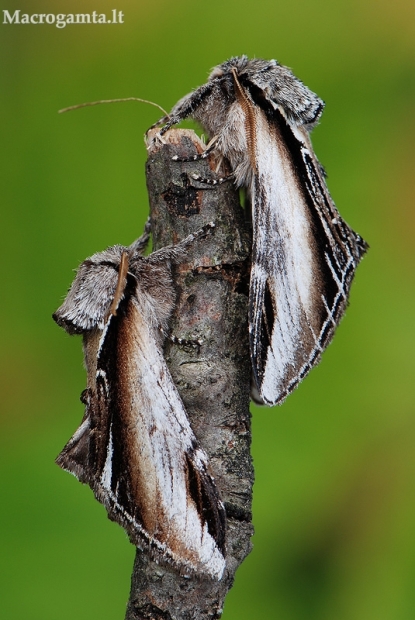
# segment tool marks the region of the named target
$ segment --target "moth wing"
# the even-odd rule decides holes
[[[116,315],[109,318],[100,339],[98,349],[95,386],[90,386],[91,399],[87,407],[85,433],[78,431],[63,452],[59,464],[76,475],[78,471],[72,463],[78,463],[83,444],[88,444],[89,453],[82,469],[83,481],[90,485],[99,501],[105,505],[110,518],[124,527],[133,543],[138,546],[149,545],[155,556],[176,562],[182,569],[205,573],[219,579],[225,567],[224,553],[225,513],[214,482],[208,471],[208,460],[193,434],[182,402],[170,374],[148,318],[144,294],[141,301],[129,291],[120,303]]]
[[[317,123],[324,109],[324,102],[306,86],[286,67],[279,64],[275,61],[266,61],[254,60],[249,62],[250,66],[247,72],[248,79],[247,84],[252,97],[260,107],[264,107],[265,101],[269,103],[274,110],[279,109],[293,123],[310,127]]]
[[[90,469],[89,457],[91,450],[90,442],[91,438],[90,417],[90,413],[87,408],[84,417],[80,426],[66,445],[56,459],[56,463],[63,469],[74,475],[77,479],[83,483],[88,483],[93,474]]]
[[[253,394],[254,399],[270,405],[282,402],[319,360],[322,352],[329,342],[346,307],[351,283],[357,265],[366,248],[365,242],[342,220],[329,195],[321,168],[313,152],[306,130],[287,123],[284,117],[276,110],[272,121],[261,111],[257,111],[258,145],[256,156],[257,167],[252,184],[253,220],[254,233],[250,296],[250,336],[253,371],[258,394]]]

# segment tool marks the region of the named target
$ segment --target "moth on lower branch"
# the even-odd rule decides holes
[[[57,463],[92,488],[97,499],[105,505],[110,518],[124,527],[132,543],[141,548],[148,546],[155,558],[170,561],[184,571],[192,571],[220,579],[225,565],[225,512],[213,479],[209,472],[208,460],[192,430],[183,404],[169,372],[162,351],[163,339],[175,302],[176,294],[171,274],[172,265],[184,260],[190,244],[214,227],[210,224],[176,245],[166,247],[145,257],[140,254],[148,239],[148,232],[128,248],[117,245],[94,255],[82,263],[64,302],[54,315],[54,320],[70,334],[82,334],[87,375],[87,387],[81,398],[87,408],[81,425],[57,458]]]
[[[190,116],[199,122],[211,140],[201,158],[208,156],[213,150],[230,162],[236,186],[246,188],[252,206],[253,242],[249,300],[250,351],[255,385],[253,392],[254,401],[270,405],[281,403],[320,359],[321,354],[330,341],[347,305],[348,296],[355,270],[367,247],[365,241],[347,225],[338,212],[327,189],[324,172],[312,148],[309,133],[321,116],[325,104],[286,68],[274,60],[268,61],[241,56],[232,58],[212,70],[207,83],[186,96],[175,105],[170,113],[153,126],[164,125],[159,132],[160,137],[172,126]],[[225,179],[209,181],[214,184]]]

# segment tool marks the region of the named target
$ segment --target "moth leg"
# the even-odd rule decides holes
[[[176,264],[186,258],[187,248],[193,244],[196,240],[204,237],[211,233],[215,226],[214,222],[210,222],[181,241],[175,245],[166,246],[150,254],[146,259],[149,263],[153,263],[158,264],[164,261],[169,260]]]
[[[208,83],[200,87],[195,91],[184,98],[173,109],[170,115],[161,118],[146,131],[146,136],[151,129],[164,125],[160,130],[157,135],[159,139],[174,125],[179,123],[183,120],[192,115],[199,106],[211,92],[214,85],[212,82],[208,82]]]
[[[148,142],[147,135],[146,133],[145,137],[145,142],[147,150],[150,150],[153,146],[155,144],[158,142],[163,145],[167,144],[160,131],[156,133],[155,134],[153,138],[150,142]],[[150,131],[151,127],[150,129],[147,131]]]
[[[208,223],[193,233],[189,235],[175,246],[171,246],[174,248],[179,248],[182,250],[188,249],[186,248],[191,245],[198,239],[205,237],[212,232],[216,225],[212,222]]]
[[[142,254],[146,248],[148,244],[150,236],[151,230],[151,221],[149,216],[146,222],[144,227],[144,231],[142,235],[137,239],[128,247],[128,251],[131,256],[136,253]]]
[[[172,126],[181,122],[186,116],[181,117],[179,116],[168,116],[164,117],[155,123],[146,131],[144,140],[147,145],[147,150],[151,149],[153,144],[158,141],[162,144],[166,144],[166,142],[163,137],[163,136]],[[155,133],[153,138],[149,141],[148,135],[151,130],[161,126],[163,125],[159,131]]]
[[[161,327],[159,327],[160,331],[165,339],[169,340],[174,344],[178,344],[184,346],[190,346],[199,348],[203,343],[203,341],[199,339],[185,339],[179,338],[167,332]]]
[[[148,128],[145,135],[147,136],[148,133],[153,129],[160,126],[169,121],[170,117],[168,116],[164,116]]]
[[[213,151],[217,145],[217,142],[220,136],[214,136],[210,141],[206,147],[205,151],[203,153],[197,154],[191,157],[187,158],[182,158],[176,155],[172,157],[172,160],[178,162],[190,162],[203,160],[207,158]]]
[[[195,173],[193,174],[189,176],[191,176],[193,180],[197,181],[199,183],[205,184],[211,186],[217,186],[229,181],[234,181],[234,173],[232,173],[226,176],[217,178],[218,179],[212,179],[204,178],[199,175]]]

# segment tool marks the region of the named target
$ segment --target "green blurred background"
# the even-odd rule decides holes
[[[316,152],[328,171],[330,190],[345,220],[369,241],[371,250],[359,268],[346,317],[320,365],[280,409],[253,409],[253,450],[256,472],[254,511],[254,551],[240,568],[225,607],[224,620],[413,620],[415,616],[415,549],[414,212],[413,208],[414,148],[415,37],[413,3],[408,0],[293,0],[289,3],[266,0],[193,2],[189,0],[113,1],[21,2],[10,0],[3,8],[25,12],[108,12],[114,8],[125,13],[125,25],[32,26],[0,25],[1,237],[2,264],[1,341],[1,433],[0,618],[15,620],[123,619],[135,552],[120,527],[110,522],[88,489],[54,465],[54,458],[77,427],[83,412],[78,396],[85,384],[80,339],[70,338],[50,320],[72,280],[74,268],[87,256],[114,243],[128,244],[140,233],[147,214],[143,133],[160,115],[153,107],[136,104],[90,108],[60,116],[56,110],[68,105],[104,98],[140,96],[170,108],[180,97],[204,82],[211,67],[236,54],[279,59],[327,102],[322,122],[312,135]]]

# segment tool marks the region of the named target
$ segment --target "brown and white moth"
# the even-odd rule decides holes
[[[166,247],[145,257],[140,254],[148,239],[148,231],[128,248],[117,245],[94,255],[82,263],[64,302],[54,315],[54,320],[70,334],[82,334],[88,385],[81,398],[86,407],[81,425],[57,458],[57,463],[92,488],[97,499],[106,507],[109,517],[125,528],[132,543],[139,547],[147,546],[155,558],[170,561],[184,572],[192,571],[220,579],[225,565],[225,512],[213,479],[209,472],[208,459],[193,433],[182,401],[172,379],[163,356],[163,339],[175,302],[176,294],[171,273],[172,265],[184,260],[188,246],[214,226],[210,224],[176,245]]]
[[[232,58],[212,70],[207,83],[181,99],[168,115],[159,120],[154,126],[164,125],[159,132],[160,137],[173,125],[190,116],[199,122],[211,140],[206,150],[200,157],[205,158],[214,150],[230,162],[236,186],[246,188],[252,206],[253,242],[249,310],[250,349],[255,384],[252,397],[258,402],[270,405],[282,402],[320,359],[322,352],[331,340],[346,307],[354,272],[367,247],[365,241],[346,224],[339,214],[327,189],[324,172],[312,148],[309,132],[320,118],[325,104],[286,68],[274,60],[268,61],[241,56]],[[197,179],[202,182],[216,184],[227,179],[206,180]]]

